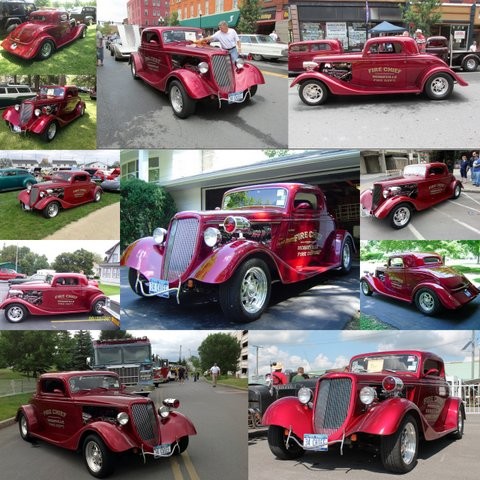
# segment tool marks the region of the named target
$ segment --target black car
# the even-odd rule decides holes
[[[77,22],[82,23],[89,25],[96,23],[96,7],[88,6],[78,7],[73,8],[70,12],[70,17],[76,20]]]
[[[48,275],[44,274],[34,274],[30,276],[25,278],[17,278],[9,280],[10,285],[11,284],[23,284],[29,282],[45,282],[47,279]]]
[[[36,10],[35,4],[21,0],[0,0],[0,33],[1,35],[9,33],[19,25],[27,20],[30,13]]]

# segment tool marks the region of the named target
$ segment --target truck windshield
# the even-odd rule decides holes
[[[114,346],[108,346],[99,348],[95,351],[96,363],[98,365],[107,365],[140,363],[151,362],[150,345],[116,345]]]
[[[223,200],[223,209],[233,209],[255,207],[261,206],[265,207],[270,206],[285,207],[287,200],[287,190],[283,188],[262,188],[260,189],[250,189],[228,193],[225,196]]]

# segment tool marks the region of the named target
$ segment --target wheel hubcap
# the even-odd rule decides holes
[[[240,296],[241,294],[241,302],[245,311],[251,314],[255,314],[263,308],[267,297],[268,285],[266,274],[261,268],[253,267],[246,272],[242,282]]]
[[[26,419],[24,416],[22,416],[20,424],[21,432],[23,437],[26,437],[28,434],[28,429]]]
[[[369,293],[369,288],[368,284],[364,281],[363,280],[361,284],[362,290],[365,295]]]
[[[400,441],[401,456],[404,463],[408,465],[412,462],[415,456],[416,448],[416,432],[414,426],[409,422],[403,429]]]
[[[23,310],[19,307],[13,307],[9,310],[8,315],[9,319],[13,321],[18,321],[22,319],[23,317]]]
[[[348,242],[346,242],[343,248],[343,267],[347,269],[350,263],[350,258],[351,254],[350,249]]]
[[[43,45],[42,50],[42,56],[46,56],[50,55],[51,51],[51,47],[50,43],[47,43]]]
[[[467,70],[474,70],[476,67],[476,61],[472,59],[470,59],[466,62],[466,66]]]
[[[58,213],[58,208],[56,204],[51,204],[48,208],[48,213],[50,217],[53,217],[57,215]]]
[[[419,302],[422,309],[429,312],[430,311],[434,308],[434,298],[430,293],[426,292],[425,292],[420,295]]]
[[[173,86],[171,89],[170,94],[171,103],[173,108],[176,112],[181,112],[183,108],[183,100],[182,95],[180,90],[177,86]]]
[[[103,307],[105,303],[103,302],[97,302],[96,307],[95,305],[95,309],[96,313],[102,313],[102,307]]]
[[[91,471],[95,472],[99,472],[102,467],[102,455],[100,449],[96,443],[91,441],[87,444],[86,449],[86,460],[89,467]]]
[[[319,85],[315,84],[309,84],[304,88],[303,93],[305,98],[310,102],[317,102],[321,100],[323,96],[323,92]]]
[[[407,224],[410,218],[410,210],[406,208],[399,208],[395,213],[393,219],[394,219],[394,223],[398,226],[402,226]]]
[[[48,128],[48,134],[47,134],[49,139],[53,139],[56,133],[57,128],[55,123],[52,123]]]
[[[442,77],[438,77],[433,80],[431,86],[432,91],[435,95],[440,96],[444,95],[447,92],[448,88],[448,83],[446,79]]]

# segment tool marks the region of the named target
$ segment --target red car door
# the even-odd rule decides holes
[[[408,298],[408,286],[406,282],[405,269],[404,261],[402,257],[390,257],[387,268],[385,270],[385,277],[384,282],[387,292],[393,295],[398,296],[404,298]]]
[[[67,202],[74,205],[84,203],[92,200],[93,196],[93,185],[88,174],[82,174],[74,174],[70,181],[70,187],[65,188],[64,199]]]
[[[147,80],[158,84],[158,88],[164,89],[163,88],[165,78],[172,69],[170,56],[164,50],[170,39],[173,41],[173,32],[167,31],[162,32],[162,39],[157,31],[146,31],[142,33],[142,39],[139,51],[140,56],[143,60],[143,64]]]
[[[419,193],[418,200],[427,206],[441,201],[448,197],[451,180],[446,165],[428,165],[426,169],[425,180],[419,183],[418,190]]]
[[[79,284],[78,279],[66,276],[64,277],[56,277],[50,287],[43,292],[43,302],[42,307],[53,312],[66,312],[85,311],[85,293],[83,287]]]

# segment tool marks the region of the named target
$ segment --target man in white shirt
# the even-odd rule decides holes
[[[218,41],[221,47],[222,48],[228,51],[230,55],[233,62],[237,59],[241,50],[241,43],[238,36],[237,32],[233,28],[229,28],[227,22],[221,21],[219,24],[219,30],[212,35],[202,39],[203,42],[207,42]]]
[[[217,379],[220,373],[220,369],[215,362],[214,365],[210,368],[210,372],[212,377],[212,386],[215,387],[216,387],[217,381]]]

